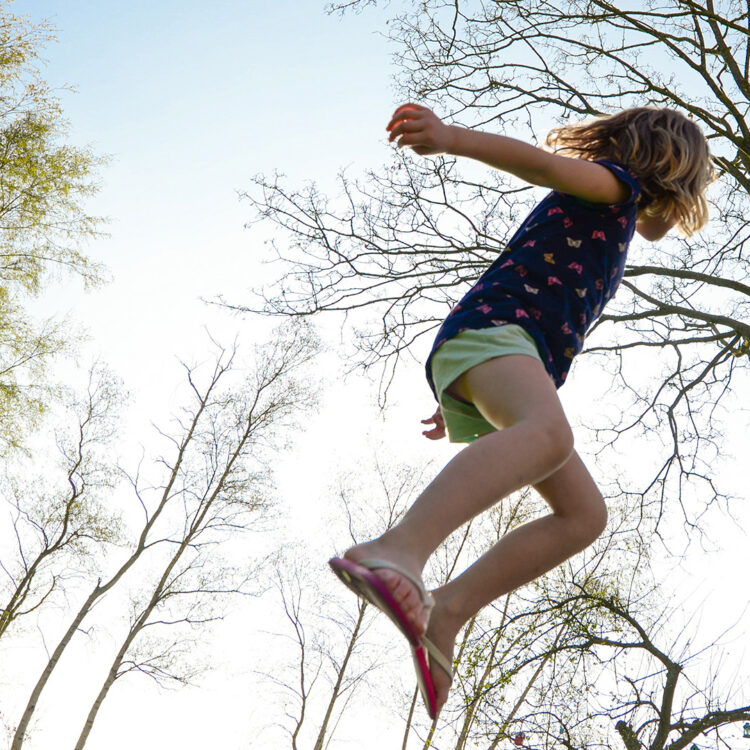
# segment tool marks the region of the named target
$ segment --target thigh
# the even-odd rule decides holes
[[[488,360],[470,369],[454,382],[450,389],[461,398],[474,404],[481,414],[496,428],[508,427],[521,421],[531,419],[551,423],[561,423],[567,426],[567,421],[555,387],[545,368],[537,358],[520,354],[510,354]]]

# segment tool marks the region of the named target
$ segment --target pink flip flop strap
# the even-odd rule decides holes
[[[427,651],[431,660],[434,660],[446,673],[453,681],[453,671],[452,664],[446,656],[428,639],[423,635],[420,640]]]

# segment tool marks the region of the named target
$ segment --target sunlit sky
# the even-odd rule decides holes
[[[36,21],[47,19],[56,27],[57,42],[45,48],[43,76],[54,86],[74,85],[76,91],[60,93],[74,142],[110,159],[100,172],[100,194],[89,203],[91,212],[108,217],[107,236],[90,243],[88,253],[107,267],[111,283],[85,294],[76,280],[61,283],[33,307],[40,314],[67,315],[90,336],[79,357],[83,365],[97,356],[111,365],[134,396],[126,442],[147,442],[149,422],[163,420],[174,405],[172,394],[180,374],[176,358],[202,358],[206,351],[205,326],[229,343],[238,332],[248,340],[260,340],[269,326],[256,319],[241,321],[203,302],[220,294],[239,301],[274,270],[260,265],[265,228],[244,229],[250,209],[236,197],[255,173],[284,172],[297,185],[311,179],[329,187],[342,167],[359,172],[389,159],[384,126],[395,105],[389,44],[382,36],[387,15],[376,9],[341,19],[324,14],[321,1],[259,2],[173,0],[117,2],[110,0],[18,0],[12,8]],[[167,747],[236,749],[256,746],[248,733],[257,730],[258,714],[245,690],[250,662],[226,655],[237,671],[207,677],[207,691],[190,690],[159,697],[159,709],[152,704],[158,693],[141,683],[113,691],[88,744],[92,750]],[[374,393],[366,382],[353,382],[346,390],[331,390],[293,459],[296,476],[305,476],[309,503],[318,503],[332,472],[320,467],[329,453],[332,466],[345,462],[349,451],[366,450],[369,433],[394,446],[401,435],[411,451],[442,460],[453,452],[449,446],[420,446],[418,419],[430,415],[434,403],[415,366],[413,386],[404,386],[383,427],[373,409]],[[80,721],[59,704],[39,724],[33,750],[56,750],[62,746],[56,727],[69,725],[71,734],[79,729]],[[257,647],[259,622],[230,621],[223,633],[232,649]],[[280,489],[293,494],[295,485],[281,476]],[[331,446],[321,450],[321,434]]]
[[[392,104],[388,47],[376,33],[377,17],[349,17],[342,21],[324,14],[320,3],[221,2],[19,2],[15,7],[35,20],[47,18],[57,27],[58,43],[47,48],[45,75],[52,85],[74,84],[76,92],[61,94],[74,141],[111,158],[101,175],[101,191],[91,210],[110,219],[108,239],[91,246],[91,254],[105,263],[115,281],[97,293],[81,296],[74,286],[64,290],[79,319],[85,320],[104,357],[116,367],[142,363],[141,375],[128,373],[131,388],[149,380],[155,359],[190,348],[196,327],[212,317],[200,300],[221,293],[237,299],[260,280],[261,240],[242,229],[250,214],[234,192],[248,187],[251,175],[279,170],[293,178],[332,181],[339,166],[380,163],[385,157],[383,126]]]

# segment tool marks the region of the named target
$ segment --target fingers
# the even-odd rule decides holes
[[[426,127],[420,124],[420,125],[411,126],[407,125],[403,126],[399,125],[394,130],[389,138],[389,142],[395,142],[396,147],[401,149],[407,146],[420,155],[427,155],[440,152],[440,148],[436,147],[434,136],[428,131]]]
[[[427,141],[426,134],[419,132],[413,133],[403,134],[398,140],[396,144],[397,148],[402,149],[407,146],[416,152],[424,151],[426,153],[433,153],[433,148]]]
[[[430,440],[435,440],[440,439],[445,436],[445,428],[439,408],[431,417],[421,420],[421,423],[426,425],[433,424],[436,426],[431,430],[426,430],[421,433]]]
[[[404,109],[427,110],[428,108],[416,103],[412,102],[408,102],[401,105],[394,112],[398,112]]]
[[[386,129],[390,135],[388,140],[392,141],[400,134],[407,132],[416,132],[420,130],[424,127],[424,121],[420,118],[394,118],[388,125]]]
[[[391,119],[385,129],[389,131],[394,128],[396,124],[405,120],[417,120],[424,116],[425,113],[429,113],[432,111],[427,108],[416,104],[409,103],[401,106],[396,109]]]
[[[436,426],[431,430],[426,430],[421,433],[430,440],[438,440],[444,438],[446,435],[446,430],[444,421],[439,408],[434,415],[427,419],[421,420],[421,424],[433,424]]]
[[[392,142],[400,136],[408,133],[415,134],[419,133],[424,127],[423,123],[417,120],[413,120],[403,120],[400,122],[390,130],[389,142]],[[398,145],[402,145],[400,141]]]
[[[410,110],[415,113],[420,112],[430,111],[428,108],[418,104],[410,102],[402,105],[397,108],[394,113],[394,117],[398,114]]]
[[[442,415],[441,409],[438,407],[435,413],[430,417],[426,419],[421,420],[421,424],[429,424],[444,425],[444,421]]]
[[[389,133],[389,142],[395,142],[399,149],[408,147],[421,156],[434,155],[447,152],[449,146],[447,128],[437,116],[429,109],[420,105],[409,103],[397,108],[386,128]]]

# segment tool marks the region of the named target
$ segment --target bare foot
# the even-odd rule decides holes
[[[430,618],[431,606],[426,606],[421,593],[408,578],[389,568],[374,568],[373,572],[386,584],[418,636],[424,635]],[[379,559],[386,560],[399,566],[418,579],[421,579],[421,565],[414,557],[397,546],[390,544],[382,538],[353,547],[344,554],[344,558],[356,562],[368,559]]]

